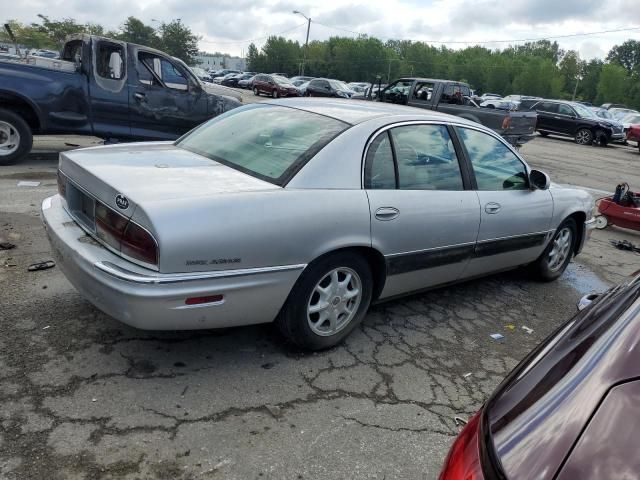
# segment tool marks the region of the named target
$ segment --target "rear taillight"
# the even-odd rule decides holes
[[[128,222],[128,218],[121,215],[100,202],[96,202],[95,209],[95,217],[96,235],[111,247],[120,250],[121,240]]]
[[[158,250],[156,242],[150,233],[133,222],[129,222],[126,227],[121,242],[121,252],[125,255],[152,265],[157,265],[158,261]]]
[[[65,176],[58,169],[57,174],[57,180],[58,192],[61,197],[66,198],[66,188],[67,180]]]
[[[480,458],[480,429],[481,411],[473,416],[455,440],[444,463],[443,469],[439,476],[439,480],[483,480],[484,476],[482,470]]]
[[[107,244],[133,260],[137,260],[152,265],[157,266],[158,262],[158,249],[156,241],[148,231],[118,213],[100,202],[96,202],[95,207],[95,223],[96,235]]]

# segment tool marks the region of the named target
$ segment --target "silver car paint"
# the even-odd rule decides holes
[[[331,142],[303,167],[285,188],[277,187],[163,142],[95,148],[67,153],[61,159],[61,170],[97,198],[113,207],[116,192],[131,198],[132,219],[152,231],[160,245],[160,271],[169,276],[181,272],[232,272],[268,267],[291,267],[291,270],[241,276],[248,284],[238,285],[236,276],[211,278],[185,284],[143,285],[125,275],[108,274],[90,264],[106,260],[124,270],[146,275],[150,273],[94,244],[90,250],[80,248],[78,238],[62,234],[66,213],[59,198],[43,214],[55,248],[61,255],[63,269],[74,285],[95,304],[122,321],[143,328],[202,328],[232,324],[239,325],[273,320],[301,271],[293,268],[306,265],[325,253],[351,246],[372,247],[384,255],[389,265],[402,254],[430,254],[443,249],[473,246],[477,240],[492,240],[554,230],[568,214],[590,210],[585,195],[572,188],[521,192],[506,198],[515,192],[456,192],[366,191],[362,189],[363,162],[367,141],[380,129],[392,124],[419,123],[445,123],[475,128],[503,141],[488,129],[452,116],[378,103],[371,118],[364,118]],[[389,275],[382,298],[483,273],[499,270],[536,259],[551,237],[533,249],[472,259]],[[234,292],[234,304],[203,306],[201,316],[190,314],[190,322],[183,321],[184,309],[178,310],[175,303],[203,292]],[[398,204],[405,197],[396,223],[375,221],[376,208]],[[483,204],[500,196],[505,213],[481,224]],[[304,109],[304,100],[270,102]],[[257,312],[255,306],[269,294],[268,307]],[[332,101],[326,114],[340,110],[339,102]],[[239,263],[219,264],[217,259],[240,259]],[[154,310],[154,315],[136,316],[146,308]],[[119,296],[125,296],[122,308],[116,306]],[[321,102],[312,102],[313,108],[322,110]],[[219,321],[209,317],[224,311]],[[378,115],[385,108],[389,115]],[[239,311],[228,311],[232,305]]]

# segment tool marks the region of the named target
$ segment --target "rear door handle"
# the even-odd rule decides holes
[[[382,221],[387,221],[395,219],[399,216],[399,210],[393,207],[381,207],[376,210],[375,214],[375,218]]]
[[[145,101],[146,97],[147,96],[143,93],[138,92],[134,93],[134,98],[139,101]]]
[[[501,205],[495,202],[490,202],[485,205],[485,212],[489,214],[495,214],[499,212],[501,208]]]

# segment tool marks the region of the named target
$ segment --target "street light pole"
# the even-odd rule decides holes
[[[311,19],[301,12],[296,10],[293,11],[294,14],[298,14],[302,16],[306,19],[307,19],[307,28],[305,46],[303,54],[303,59],[301,69],[301,76],[304,76],[306,59],[307,55],[309,36],[310,29]]]

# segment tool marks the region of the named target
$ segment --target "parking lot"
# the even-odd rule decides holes
[[[304,353],[286,345],[271,325],[212,331],[182,332],[145,332],[124,326],[95,309],[74,290],[58,268],[35,272],[26,271],[29,264],[52,258],[39,214],[42,199],[56,193],[56,150],[86,144],[87,139],[69,137],[37,140],[36,151],[21,165],[0,168],[0,239],[17,245],[13,250],[0,251],[0,328],[0,478],[100,479],[117,478],[338,479],[435,479],[459,426],[454,418],[470,416],[523,356],[575,312],[577,300],[586,293],[605,289],[640,268],[637,255],[612,248],[609,239],[627,239],[640,244],[640,234],[613,228],[595,232],[581,255],[577,257],[560,280],[547,284],[533,282],[520,270],[437,290],[373,307],[360,327],[339,347],[320,353]],[[546,171],[558,183],[585,187],[597,198],[611,192],[621,180],[640,189],[639,156],[636,146],[585,147],[558,137],[537,138],[520,150],[531,165]],[[38,186],[18,186],[19,181],[39,182]],[[489,335],[500,332],[505,338],[496,342]]]

